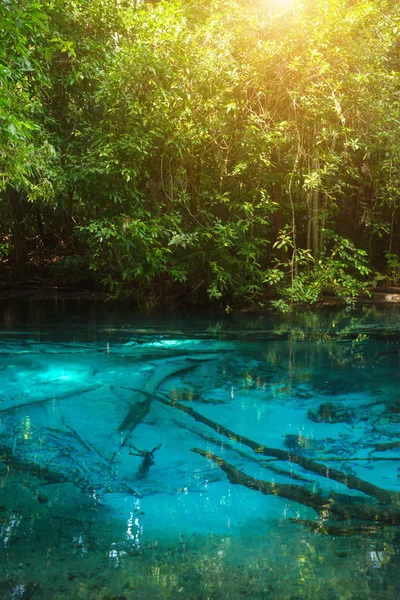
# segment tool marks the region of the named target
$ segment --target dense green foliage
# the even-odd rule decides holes
[[[378,280],[394,286],[400,279],[400,142],[400,8],[394,0],[306,0],[281,3],[277,0],[200,1],[173,0],[154,2],[99,0],[3,0],[0,9],[0,212],[1,220],[0,255],[5,276],[21,280],[39,273],[63,282],[106,286],[112,295],[127,294],[146,305],[175,305],[187,300],[198,302],[214,301],[223,306],[264,306],[272,294],[281,298],[276,303],[284,310],[295,302],[315,302],[329,290],[348,301]]]

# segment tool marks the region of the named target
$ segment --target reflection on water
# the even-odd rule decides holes
[[[399,311],[318,312],[290,316],[131,316],[122,305],[61,304],[5,306],[0,338],[0,539],[2,558],[0,569],[0,598],[187,599],[281,598],[286,599],[399,599],[400,535],[400,346]]]

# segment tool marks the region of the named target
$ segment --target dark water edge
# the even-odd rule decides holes
[[[337,306],[333,300],[328,298],[318,307],[298,307],[292,312],[285,315],[276,310],[234,311],[228,313],[223,310],[209,309],[201,309],[185,306],[174,310],[140,309],[128,299],[109,300],[105,294],[87,292],[63,292],[56,291],[51,294],[37,297],[15,290],[11,297],[0,294],[0,326],[6,329],[37,325],[46,327],[57,324],[95,325],[97,322],[103,326],[125,326],[132,324],[148,323],[151,327],[154,322],[161,328],[165,324],[168,330],[176,325],[187,327],[187,319],[214,324],[232,326],[238,328],[242,327],[256,330],[274,328],[274,323],[300,324],[310,328],[321,322],[322,327],[330,326],[332,319],[345,323],[360,321],[361,325],[365,321],[370,322],[375,319],[380,323],[387,321],[393,321],[400,312],[399,302],[392,302],[383,298],[375,303],[367,298],[354,307]],[[376,295],[389,297],[393,294],[376,292]]]
[[[301,506],[278,498],[255,497],[253,492],[232,485],[227,499],[224,475],[218,475],[217,492],[211,501],[227,502],[227,511],[207,520],[199,508],[195,510],[186,491],[171,483],[167,493],[149,489],[130,520],[123,513],[124,499],[116,496],[109,502],[98,501],[97,492],[65,482],[43,481],[33,469],[0,461],[0,511],[2,558],[0,565],[0,598],[66,599],[220,599],[263,598],[339,600],[343,598],[389,600],[400,598],[400,528],[388,527],[371,533],[367,528],[349,536],[319,534],[289,520],[295,515],[310,516]],[[400,327],[399,307],[365,308],[350,312],[327,309],[292,315],[214,315],[183,312],[151,315],[130,311],[125,304],[67,300],[59,302],[5,302],[1,305],[0,322],[2,346],[8,362],[3,363],[12,385],[18,384],[22,366],[35,376],[63,343],[63,360],[82,343],[128,350],[133,340],[142,347],[155,340],[217,344],[219,350],[233,343],[234,353],[221,361],[223,373],[234,363],[229,379],[214,382],[213,397],[220,389],[222,401],[233,383],[241,400],[258,398],[247,410],[261,410],[264,390],[274,391],[273,413],[266,412],[266,425],[274,414],[282,414],[282,433],[290,431],[285,424],[287,402],[297,393],[296,413],[308,405],[310,391],[324,400],[354,398],[354,403],[381,396],[395,402],[398,394]],[[210,383],[206,370],[198,380],[185,375],[168,385],[167,392],[182,394],[182,390]],[[354,412],[343,426],[356,452],[364,431]],[[367,466],[362,475],[375,477],[395,491],[397,466],[384,473]],[[182,354],[168,346],[145,355],[144,361],[180,359]],[[310,424],[319,440],[333,439],[339,431],[338,426]],[[230,406],[195,405],[201,410],[219,411],[220,419],[232,418],[232,427],[239,427],[238,417],[229,417]],[[141,444],[165,419],[150,415]],[[374,412],[374,431],[387,433],[386,416]],[[41,352],[40,366],[25,365],[29,351]],[[29,416],[33,425],[51,417],[41,409]],[[82,352],[77,364],[92,368],[92,359]],[[94,444],[98,438],[82,427],[80,434]],[[261,435],[261,429],[244,424],[254,436]],[[319,373],[323,364],[330,365],[329,375]],[[395,436],[398,426],[396,421],[389,432]],[[265,379],[258,384],[253,373]],[[95,366],[101,371],[101,361],[97,358]],[[182,516],[185,511],[190,515],[186,522]],[[226,526],[226,514],[233,522]],[[192,494],[196,504],[198,490]],[[125,354],[124,361],[135,357]],[[400,457],[397,450],[391,456]]]

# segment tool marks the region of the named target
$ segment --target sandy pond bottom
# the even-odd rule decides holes
[[[0,599],[187,600],[251,599],[392,600],[400,598],[400,527],[374,527],[373,521],[330,522],[330,533],[326,533],[324,516],[299,503],[232,483],[214,461],[192,451],[195,447],[215,454],[243,472],[264,481],[293,485],[353,504],[365,495],[310,472],[293,463],[255,454],[236,437],[223,435],[178,407],[187,407],[215,423],[266,446],[297,453],[394,492],[399,492],[399,447],[378,450],[376,444],[397,444],[400,424],[399,314],[394,310],[379,315],[371,309],[358,314],[326,313],[269,320],[265,318],[167,320],[128,320],[120,316],[118,322],[67,315],[35,326],[3,326],[0,347]],[[144,464],[151,449],[153,462]]]

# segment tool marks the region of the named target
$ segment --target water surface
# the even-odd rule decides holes
[[[400,599],[400,532],[397,517],[382,524],[382,509],[398,516],[397,496],[399,492],[400,352],[399,310],[370,308],[352,312],[310,312],[293,316],[263,315],[219,316],[183,314],[151,317],[129,313],[123,305],[70,304],[4,304],[0,338],[0,540],[2,555],[0,570],[0,598],[67,599],[225,599],[248,598],[311,599]],[[345,484],[298,465],[298,455],[348,476]],[[351,485],[356,477],[377,487],[393,501],[370,496]],[[331,506],[349,507],[346,518],[332,514]],[[274,483],[273,493],[267,495],[255,481]],[[327,509],[316,511],[312,506],[322,498],[327,500]],[[364,508],[372,511],[366,520]]]

